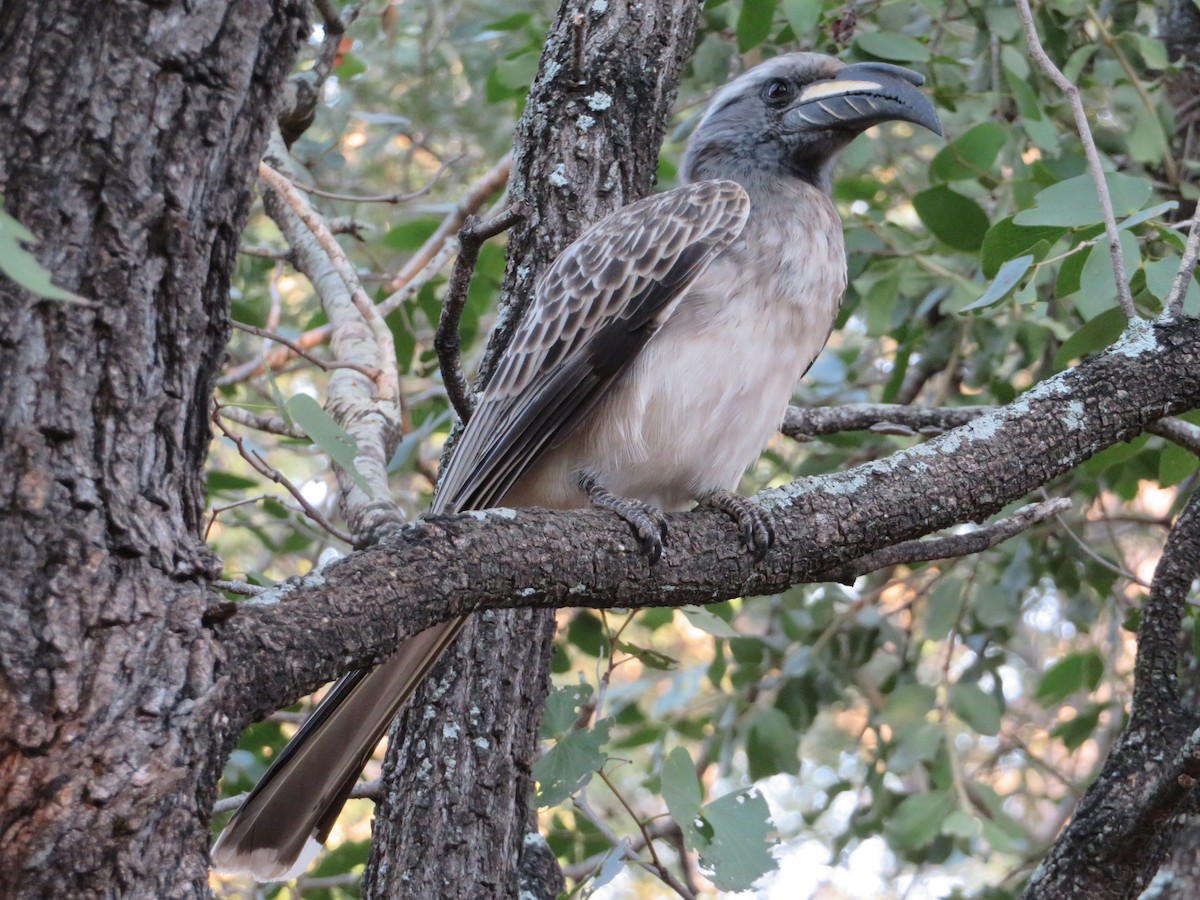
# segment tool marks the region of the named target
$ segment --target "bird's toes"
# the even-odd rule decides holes
[[[580,485],[594,505],[616,512],[633,530],[641,550],[652,565],[661,560],[664,544],[668,535],[668,525],[666,516],[662,510],[645,502],[615,495],[587,477],[580,479]]]
[[[716,491],[703,498],[702,502],[721,510],[733,518],[741,529],[744,542],[752,551],[757,559],[761,559],[775,542],[775,529],[772,515],[749,499],[729,491]]]

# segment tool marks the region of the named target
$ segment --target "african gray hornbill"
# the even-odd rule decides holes
[[[879,63],[846,64],[821,54],[794,53],[771,59],[733,80],[715,96],[689,142],[681,173],[683,186],[628,205],[592,226],[558,257],[536,284],[534,297],[461,437],[435,494],[433,512],[446,513],[499,506],[565,509],[595,504],[613,509],[629,522],[652,559],[662,553],[663,510],[679,510],[696,500],[719,507],[737,519],[753,549],[763,553],[773,539],[768,516],[733,490],[780,424],[795,385],[823,347],[834,322],[847,279],[840,219],[829,197],[833,159],[853,138],[875,123],[902,119],[941,134],[940,122],[914,71]],[[213,863],[225,872],[246,871],[265,881],[302,872],[326,837],[371,752],[399,708],[461,629],[461,618],[417,634],[378,668],[349,673],[334,687],[242,805],[213,847]]]

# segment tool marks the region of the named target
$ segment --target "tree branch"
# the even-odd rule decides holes
[[[759,564],[745,552],[726,516],[709,510],[670,516],[671,539],[662,563],[650,567],[623,522],[602,511],[501,510],[427,519],[405,527],[382,543],[238,606],[239,613],[218,626],[230,672],[238,672],[249,716],[263,715],[355,665],[378,663],[400,639],[458,614],[488,608],[576,606],[633,608],[684,605],[779,592],[795,584],[830,580],[867,554],[968,521],[983,519],[1067,472],[1098,451],[1139,434],[1154,419],[1200,406],[1200,319],[1136,324],[1112,349],[1038,385],[1015,402],[923,444],[843,472],[761,493],[757,500],[775,515],[778,543]],[[274,653],[261,654],[263,635],[270,635]]]
[[[1046,502],[1027,505],[1010,516],[970,532],[935,539],[909,541],[882,548],[853,562],[840,572],[833,574],[829,580],[850,584],[861,575],[892,566],[960,557],[983,552],[1035,525],[1070,509],[1071,501],[1067,498],[1057,498]]]
[[[1017,7],[1029,47],[1031,57],[1063,93],[1072,111],[1088,165],[1088,170],[1096,189],[1109,246],[1120,306],[1127,319],[1135,320],[1138,316],[1126,276],[1123,255],[1110,195],[1100,159],[1078,88],[1059,69],[1044,50],[1037,32],[1028,0],[1017,0]]]
[[[470,388],[462,370],[460,357],[461,345],[459,330],[462,314],[467,302],[471,278],[482,246],[489,239],[509,229],[526,215],[524,204],[517,203],[487,222],[482,222],[473,216],[469,217],[458,234],[459,251],[451,277],[434,338],[434,345],[447,394],[461,421],[465,424],[473,411],[474,402]]]
[[[297,268],[310,280],[328,318],[334,355],[340,364],[354,367],[336,369],[329,379],[325,408],[356,441],[355,478],[338,467],[336,471],[340,493],[341,510],[359,546],[401,525],[406,519],[391,498],[386,467],[401,433],[401,396],[393,337],[377,308],[363,290],[353,266],[320,215],[291,183],[287,150],[276,131],[268,144],[268,155],[274,167],[263,162],[259,174],[274,190],[264,196],[264,206],[291,245]]]
[[[1192,797],[1200,775],[1200,731],[1195,731],[1197,714],[1181,709],[1176,674],[1182,612],[1193,582],[1200,574],[1200,492],[1194,492],[1169,535],[1142,614],[1135,671],[1135,683],[1130,722],[1110,754],[1101,773],[1080,802],[1074,816],[1032,878],[1024,897],[1028,900],[1055,900],[1078,897],[1136,898],[1160,867],[1178,828],[1177,814]]]

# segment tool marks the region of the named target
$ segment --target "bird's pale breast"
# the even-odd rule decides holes
[[[585,470],[616,494],[645,501],[665,509],[679,509],[714,489],[732,490],[778,428],[795,385],[824,346],[845,287],[846,273],[840,221],[827,197],[804,184],[802,196],[779,198],[754,210],[740,239],[701,275],[586,425],[532,468],[505,498],[505,505],[582,506],[587,504],[575,481],[578,473]]]

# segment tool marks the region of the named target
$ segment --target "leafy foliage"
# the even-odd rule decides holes
[[[1196,458],[1153,436],[1107,450],[1046,490],[1075,501],[1071,514],[971,559],[888,570],[849,587],[817,586],[699,609],[647,611],[632,617],[563,611],[556,688],[544,718],[545,753],[536,769],[544,833],[580,891],[630,897],[652,880],[567,798],[580,795],[632,847],[648,832],[665,862],[696,853],[712,887],[727,890],[774,884],[775,896],[800,896],[822,884],[884,897],[892,885],[951,885],[965,895],[1014,896],[1123,721],[1133,649],[1130,630],[1179,488],[1196,482]],[[861,7],[857,20],[834,0],[709,0],[682,92],[677,128],[663,153],[661,187],[672,186],[684,135],[703,106],[692,102],[759,58],[797,48],[912,66],[924,72],[947,126],[943,143],[899,123],[875,130],[846,150],[833,194],[845,221],[851,276],[838,327],[796,396],[802,405],[882,402],[942,406],[1001,404],[1114,340],[1124,328],[1096,197],[1067,103],[1030,61],[1013,7],[936,1]],[[379,298],[471,182],[502,156],[537,62],[551,6],[502,0],[498,3],[395,4],[354,24],[352,46],[325,87],[316,122],[293,149],[309,180],[339,194],[429,190],[400,207],[330,199],[321,208],[361,223],[344,246]],[[1049,52],[1081,91],[1107,168],[1132,295],[1141,313],[1161,313],[1183,246],[1173,218],[1197,200],[1186,161],[1167,162],[1171,115],[1161,83],[1170,68],[1148,4],[1119,4],[1101,15],[1071,0],[1044,4],[1037,23]],[[287,497],[249,503],[269,487],[225,442],[215,446],[209,488],[216,518],[211,537],[232,575],[259,582],[285,578],[345,549],[300,516]],[[391,467],[393,494],[415,515],[428,503],[436,460],[451,423],[431,346],[446,280],[440,274],[407,297],[390,321],[406,398],[407,433]],[[263,415],[286,414],[307,438],[255,436],[264,455],[330,515],[335,490],[329,458],[353,472],[353,448],[316,413],[327,375],[288,363],[261,377],[228,378],[220,402]],[[234,316],[296,338],[325,323],[310,286],[267,255],[243,257]],[[837,471],[910,445],[921,437],[868,431],[834,435],[801,447],[779,437],[745,480],[744,490]],[[466,362],[473,371],[493,320],[504,252],[497,242],[484,247],[463,322]],[[279,727],[249,733],[227,781],[237,790],[283,738]],[[245,242],[284,251],[273,225],[259,216]],[[260,342],[238,334],[230,370],[264,353]],[[363,863],[366,850],[336,851],[343,872]],[[657,826],[666,813],[679,827],[682,845]],[[353,824],[342,845],[358,849],[365,830]],[[799,862],[815,840],[825,849],[815,865]],[[1200,313],[1200,287],[1192,284],[1185,310]]]

